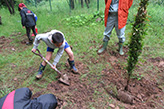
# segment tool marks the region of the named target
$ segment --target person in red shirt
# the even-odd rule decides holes
[[[99,54],[103,53],[106,48],[107,48],[108,42],[110,39],[110,38],[113,28],[115,28],[117,35],[117,36],[119,40],[119,53],[120,55],[124,55],[123,48],[123,44],[125,40],[125,29],[128,16],[128,11],[131,6],[133,2],[133,0],[105,0],[105,11],[104,15],[105,14],[104,18],[105,24],[105,29],[104,34],[103,43],[102,47],[98,50],[98,54]]]

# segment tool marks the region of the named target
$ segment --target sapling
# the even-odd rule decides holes
[[[133,70],[135,67],[138,61],[138,58],[142,52],[143,45],[143,41],[144,37],[146,34],[146,21],[145,23],[147,16],[146,17],[147,12],[146,9],[148,5],[148,1],[150,0],[140,0],[139,9],[138,7],[138,12],[135,18],[135,23],[133,25],[132,33],[130,37],[129,46],[128,44],[129,49],[128,54],[129,54],[128,61],[128,65],[126,69],[127,69],[128,76],[127,83],[127,87],[126,85],[125,90],[128,90],[128,87],[130,79],[132,75]]]

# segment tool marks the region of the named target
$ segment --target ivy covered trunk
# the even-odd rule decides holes
[[[130,42],[128,48],[129,46],[129,50],[128,54],[129,54],[128,60],[128,64],[127,69],[128,73],[127,86],[126,85],[125,90],[128,90],[128,87],[131,75],[132,75],[132,72],[136,65],[138,61],[138,58],[142,52],[143,44],[143,40],[146,33],[146,27],[145,29],[146,24],[145,19],[146,21],[146,17],[147,11],[146,10],[148,3],[149,0],[140,0],[140,6],[139,4],[138,12],[135,18],[135,23],[133,25],[132,35],[130,37]]]

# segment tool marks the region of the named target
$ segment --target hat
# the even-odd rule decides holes
[[[26,5],[24,3],[20,3],[19,5],[19,9],[21,7],[26,7]]]

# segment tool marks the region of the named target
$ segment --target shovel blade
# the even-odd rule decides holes
[[[69,86],[70,84],[70,82],[68,76],[65,74],[63,75],[57,80],[64,84]]]

